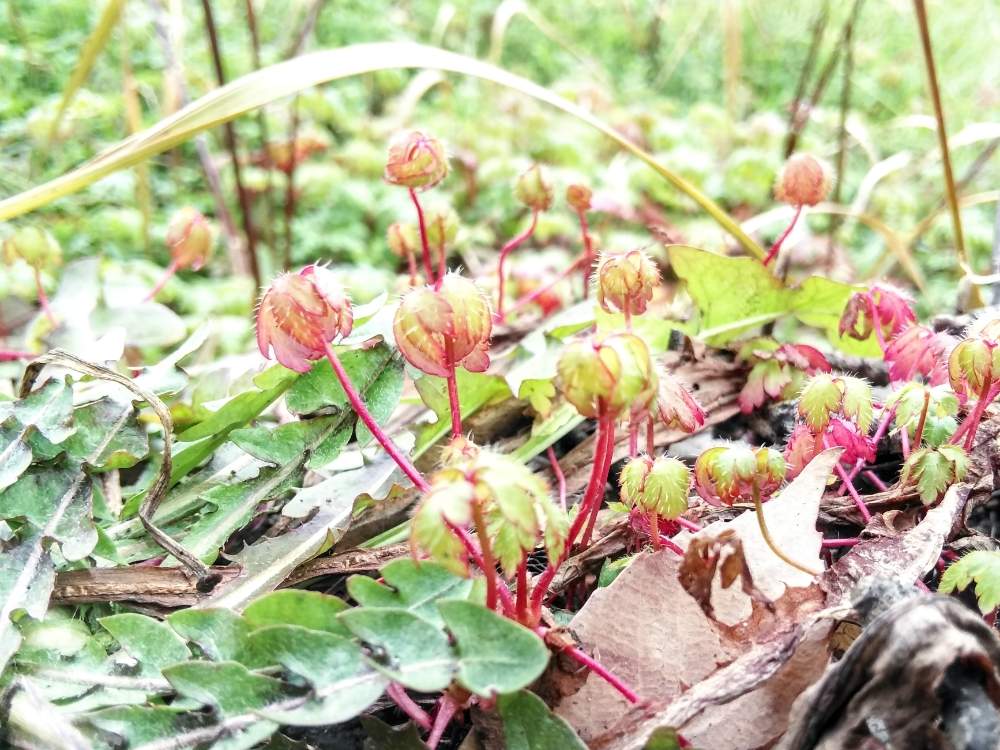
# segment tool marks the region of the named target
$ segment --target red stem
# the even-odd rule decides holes
[[[39,304],[50,323],[54,328],[58,323],[50,306],[49,301],[44,289],[39,269],[34,268],[34,277],[36,285],[37,295]]]
[[[433,726],[426,742],[429,750],[435,750],[445,730],[459,708],[458,704],[451,696],[448,692],[445,692],[438,701],[438,708],[434,718]]]
[[[900,431],[900,438],[902,451],[904,459],[908,458],[910,454],[910,445],[908,431],[904,429]],[[954,435],[953,438],[954,441]]]
[[[431,284],[435,282],[425,219],[424,214],[415,189],[409,188],[409,194],[417,212],[419,231],[421,240],[423,263],[426,276],[426,283]]]
[[[160,278],[144,299],[143,301],[146,302],[153,300],[155,297],[163,288],[169,280],[177,272],[177,262],[172,260],[165,270],[164,274]]]
[[[650,527],[650,537],[654,551],[660,551],[662,544],[661,539],[661,535],[659,531],[659,522],[658,515],[653,511],[648,511],[647,516]],[[672,542],[669,543],[678,549]],[[662,540],[666,542],[670,540]]]
[[[924,402],[918,423],[914,433],[913,444],[918,450],[921,444],[921,443],[930,401],[930,392],[925,389]]]
[[[438,249],[439,251],[439,265],[436,286],[439,289],[442,282],[447,272],[446,258],[447,254],[445,244],[443,237],[444,232],[442,227],[441,235],[442,233],[442,242]]]
[[[674,520],[683,528],[693,533],[700,531],[702,527],[698,524],[683,517],[680,517]]]
[[[866,478],[881,492],[885,492],[888,490],[888,486],[871,470],[865,470],[863,473]]]
[[[371,415],[342,365],[334,349],[328,342],[325,347],[327,357],[353,409],[360,419],[401,470],[420,491],[425,492],[429,489],[429,485],[422,475],[375,421]]]
[[[860,543],[860,538],[852,538],[823,539],[820,545],[824,548],[849,547]]]
[[[522,308],[550,290],[583,264],[588,259],[584,256],[581,256],[567,268],[562,271],[552,280],[543,286],[537,289],[515,301],[514,305],[509,308],[507,312],[512,313]]]
[[[970,412],[959,426],[949,441],[951,444],[958,444],[959,441],[969,428],[971,423],[972,413]],[[991,389],[987,397],[987,401],[991,403],[1000,393],[1000,383],[996,383]]]
[[[447,389],[451,414],[452,434],[452,438],[460,437],[462,433],[461,410],[459,399],[453,352],[453,343],[450,338],[445,337],[445,352],[448,360],[449,374],[447,377]]]
[[[967,428],[965,439],[965,451],[970,451],[973,445],[981,419],[987,407],[991,401],[989,397],[992,385],[992,378],[987,377],[980,392],[980,396],[972,413],[972,417]]]
[[[408,266],[410,287],[415,287],[417,284],[417,268],[415,255],[412,249],[408,247],[406,250],[406,254]]]
[[[869,292],[866,296],[870,315],[872,320],[873,328],[879,345],[882,351],[885,352],[887,345],[882,332],[882,328],[876,305],[871,293]]]
[[[614,446],[615,448],[614,422],[612,418],[607,418],[607,424],[608,438],[605,450],[605,455],[602,463],[599,480],[593,497],[591,501],[592,508],[584,535],[580,544],[585,548],[589,546],[601,507],[608,476],[613,460]]]
[[[506,260],[510,253],[530,237],[534,232],[537,224],[538,212],[533,210],[531,220],[528,228],[510,240],[501,248],[498,266],[498,301],[496,315],[496,319],[501,322],[504,320],[504,300],[506,281],[506,273],[505,268]]]
[[[634,704],[639,702],[639,696],[625,682],[579,648],[570,646],[560,650],[604,680],[623,696],[628,702]]]
[[[386,689],[386,695],[416,724],[426,731],[431,730],[432,726],[432,722],[430,716],[411,698],[400,684],[392,681]]]
[[[655,451],[655,426],[652,417],[650,417],[647,423],[646,438],[646,451],[649,456],[653,458]]]
[[[547,455],[549,459],[553,473],[557,482],[558,494],[560,505],[565,512],[566,508],[566,481],[565,476],[561,468],[552,446],[548,446]]]
[[[34,359],[37,355],[31,353],[12,350],[0,349],[0,362],[15,361],[26,359]]]
[[[497,583],[496,564],[493,556],[486,522],[481,505],[477,499],[472,502],[472,510],[473,520],[480,546],[482,558],[482,567],[487,583],[487,594],[486,607],[495,611],[497,602]]]
[[[586,300],[589,296],[589,279],[590,269],[589,267],[593,260],[593,246],[585,211],[577,211],[579,219],[584,248],[583,279],[583,296]]]
[[[864,502],[858,493],[851,480],[838,461],[834,469],[843,482],[848,492],[858,509],[863,519],[865,525],[867,525],[871,519],[871,514]]]
[[[458,538],[465,548],[469,559],[481,570],[485,571],[485,566],[480,550],[465,529],[446,520],[447,525],[452,532]],[[506,615],[513,618],[515,614],[514,605],[509,589],[498,579],[495,589]]]
[[[629,427],[629,458],[635,458],[638,454],[638,436],[639,426],[636,420],[637,415],[633,414],[630,416]]]
[[[516,612],[518,621],[524,622],[528,613],[528,589],[527,558],[525,558],[519,563],[516,574]]]
[[[666,548],[674,552],[680,556],[683,557],[685,553],[683,549],[672,540],[659,534],[656,534],[661,545]]]
[[[792,218],[791,222],[781,235],[777,239],[770,249],[763,262],[764,267],[769,265],[772,260],[776,257],[782,245],[796,224],[803,209],[803,205],[798,205]]]

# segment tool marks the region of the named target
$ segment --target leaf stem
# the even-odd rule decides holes
[[[561,651],[605,681],[625,698],[629,703],[634,704],[639,703],[639,697],[635,691],[627,685],[624,681],[578,647],[569,646],[562,649]]]
[[[401,684],[395,682],[391,682],[386,689],[385,693],[412,721],[425,731],[432,730],[432,722],[430,717],[408,694]]]
[[[583,296],[585,300],[589,297],[589,283],[590,267],[594,258],[592,237],[589,232],[589,225],[587,220],[585,211],[581,210],[577,212],[579,219],[584,251],[583,255],[577,263],[582,263],[583,275]]]
[[[481,503],[475,499],[472,504],[472,512],[474,524],[482,555],[482,568],[487,582],[487,593],[486,606],[491,610],[496,610],[497,598],[497,583],[496,564],[494,559],[488,534],[488,529]]]
[[[552,446],[547,447],[547,455],[551,465],[552,471],[556,479],[558,490],[558,497],[561,508],[566,511],[566,479]]]
[[[429,489],[429,485],[423,476],[376,422],[362,400],[357,390],[351,381],[333,347],[328,342],[325,346],[326,355],[331,364],[333,370],[345,393],[352,408],[371,433],[402,471],[420,491],[425,492]]]
[[[813,577],[820,575],[823,571],[817,571],[797,562],[785,554],[776,544],[770,534],[764,517],[763,506],[761,499],[760,491],[757,483],[755,479],[752,483],[752,497],[756,512],[759,528],[764,541],[774,554],[787,564]]]
[[[425,218],[419,199],[415,190],[410,188],[408,192],[416,210],[418,221],[419,232],[421,241],[423,262],[426,279],[426,283],[429,285],[435,282]]]
[[[42,282],[40,270],[37,268],[33,268],[37,295],[39,304],[50,323],[54,328],[58,324],[51,307]]]
[[[971,450],[978,430],[979,425],[985,410],[991,401],[989,397],[992,385],[992,378],[988,376],[984,381],[979,397],[973,411],[965,436],[965,443],[964,447],[967,452]]]
[[[508,241],[500,250],[498,266],[498,296],[497,309],[495,317],[499,322],[503,322],[505,318],[504,308],[505,302],[506,272],[506,261],[509,254],[530,237],[534,232],[537,225],[538,211],[532,209],[531,221],[527,229]]]
[[[528,586],[527,563],[527,556],[521,560],[518,566],[516,574],[516,613],[518,621],[524,622],[528,614]]]
[[[916,448],[919,448],[921,444],[928,411],[930,402],[930,392],[925,389],[924,396],[924,401],[920,417],[914,433],[913,444]]]
[[[442,695],[438,702],[438,707],[435,715],[432,729],[426,741],[429,750],[435,750],[445,730],[460,707],[451,695],[446,691]]]
[[[606,428],[608,434],[603,461],[591,501],[591,510],[585,533],[580,544],[585,548],[589,546],[602,503],[609,472],[612,464],[615,444],[615,434],[614,422],[611,417],[606,417]]]
[[[152,301],[163,288],[166,284],[175,274],[177,270],[177,265],[176,261],[172,260],[165,270],[163,274],[146,296],[143,301],[145,302]]]

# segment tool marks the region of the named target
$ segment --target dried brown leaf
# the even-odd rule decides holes
[[[714,537],[695,537],[689,542],[678,574],[681,585],[699,604],[708,617],[714,618],[711,596],[716,573],[719,572],[719,582],[722,588],[729,588],[738,578],[741,583],[741,590],[754,601],[770,606],[771,602],[754,584],[753,577],[747,565],[741,541],[734,530],[728,528]]]

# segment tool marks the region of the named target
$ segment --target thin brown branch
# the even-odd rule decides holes
[[[786,160],[791,154],[791,150],[795,147],[791,143],[792,134],[798,129],[803,96],[817,59],[819,50],[829,17],[830,0],[825,0],[812,26],[810,41],[807,53],[802,65],[797,83],[795,92],[789,112],[788,133],[786,137],[785,154]]]
[[[254,6],[254,0],[245,0],[245,8],[247,24],[251,39],[251,51],[254,70],[260,70],[262,63],[260,48],[260,39]],[[264,202],[267,218],[264,231],[268,233],[268,241],[273,253],[274,243],[274,204],[272,172],[269,168],[266,172],[266,179],[264,191]],[[270,143],[270,139],[266,116],[266,107],[259,107],[256,113],[256,118],[262,146],[266,153]]]

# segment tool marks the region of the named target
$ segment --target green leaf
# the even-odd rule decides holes
[[[0,556],[0,672],[21,644],[21,636],[13,620],[18,613],[23,611],[33,618],[41,619],[45,614],[55,579],[55,569],[47,548],[43,543],[45,538],[43,533],[26,539],[12,548],[7,548]]]
[[[800,288],[790,291],[790,311],[803,323],[823,330],[832,344],[849,355],[862,357],[882,357],[882,351],[873,332],[867,339],[860,341],[850,337],[839,335],[839,323],[846,304],[852,295],[866,288],[861,285],[849,285],[823,277],[812,276],[804,280]]]
[[[240,616],[228,609],[187,609],[172,613],[167,618],[168,625],[184,640],[194,643],[212,660],[221,661],[231,660],[240,661],[246,650],[248,639],[253,628]]]
[[[33,454],[29,441],[33,433],[37,431],[51,444],[60,444],[72,434],[72,389],[61,379],[52,379],[23,399],[9,402],[0,402],[0,491],[10,487],[31,463]]]
[[[316,362],[310,371],[300,376],[285,396],[289,411],[299,415],[312,414],[327,409],[339,411],[349,409],[347,398],[328,361],[324,359]],[[402,364],[387,345],[381,344],[371,349],[338,350],[338,355],[345,370],[358,391],[364,395],[367,403],[367,389],[374,387],[385,370],[401,370]]]
[[[130,747],[139,747],[145,744],[205,728],[213,723],[209,715],[184,709],[161,706],[115,706],[86,714],[84,718],[86,723],[106,733],[114,734]]]
[[[258,657],[266,656],[269,663],[276,663],[309,682],[316,698],[292,709],[268,709],[260,712],[265,717],[284,724],[319,726],[341,722],[356,716],[373,704],[381,695],[388,682],[384,676],[369,666],[359,645],[349,639],[329,633],[288,625],[280,625],[257,630],[251,637],[251,648]]]
[[[406,687],[423,692],[435,692],[443,689],[450,683],[456,667],[455,657],[445,633],[422,618],[404,609],[382,608],[359,608],[345,611],[337,617],[353,634],[378,652],[372,656],[372,666]]]
[[[79,462],[84,462],[97,469],[119,469],[132,467],[149,453],[149,445],[147,433],[138,423],[135,410],[131,402],[106,397],[97,401],[77,408],[73,413],[74,433],[63,443],[68,455]]]
[[[565,720],[553,714],[539,697],[525,689],[511,694],[499,696],[497,706],[503,725],[506,750],[586,750],[586,746]]]
[[[1000,606],[1000,552],[996,551],[977,550],[968,553],[949,566],[942,576],[938,589],[940,593],[950,593],[957,590],[962,592],[974,581],[978,605],[985,615]]]
[[[134,613],[123,613],[102,618],[98,621],[118,642],[127,653],[139,662],[141,675],[159,677],[162,670],[169,665],[184,661],[190,658],[191,654],[186,644],[169,626],[152,618]]]
[[[348,579],[347,588],[349,595],[362,606],[370,608],[399,608],[407,610],[438,626],[443,626],[444,622],[435,603],[444,598],[467,599],[473,591],[473,579],[452,574],[445,566],[429,561],[418,562],[407,558],[391,561],[380,570],[384,585],[367,576],[355,575]]]
[[[485,697],[513,692],[527,686],[540,676],[548,663],[549,651],[540,637],[523,626],[496,613],[478,603],[456,600],[438,602],[437,606],[454,640],[459,656],[458,680],[463,687],[478,695]]]
[[[315,443],[318,436],[324,433],[337,419],[333,417],[321,417],[313,419],[306,419],[281,425],[274,428],[260,427],[250,427],[234,430],[229,437],[233,443],[259,460],[276,465],[281,466],[300,458],[310,444]]]
[[[97,534],[92,517],[92,484],[90,479],[79,467],[64,463],[53,465],[33,465],[17,482],[0,494],[0,519],[23,518],[46,538],[59,541],[62,554],[68,560],[74,561],[87,557],[97,544]]]
[[[649,738],[644,745],[643,750],[681,750],[681,746],[678,733],[675,729],[668,727],[657,727],[651,734]]]
[[[350,631],[336,619],[337,615],[348,608],[347,604],[339,598],[319,592],[296,589],[282,589],[265,595],[250,603],[243,612],[243,619],[255,629],[276,625],[294,625],[312,630],[328,632],[337,635],[350,636]]]
[[[756,259],[727,257],[688,246],[674,245],[668,248],[671,266],[680,279],[686,282],[687,290],[700,312],[699,331],[710,343],[718,345],[736,338],[745,331],[776,319],[789,310],[788,296],[781,282]]]
[[[163,669],[163,675],[180,695],[217,709],[224,715],[233,716],[258,711],[270,705],[291,697],[282,682],[267,676],[253,673],[244,666],[235,662],[218,662],[186,661]]]
[[[126,332],[125,339],[126,345],[138,348],[171,346],[183,340],[187,333],[187,328],[182,318],[171,309],[160,303],[150,301],[119,307],[98,307],[91,315],[90,320],[95,336],[101,336],[117,328],[124,328]]]

